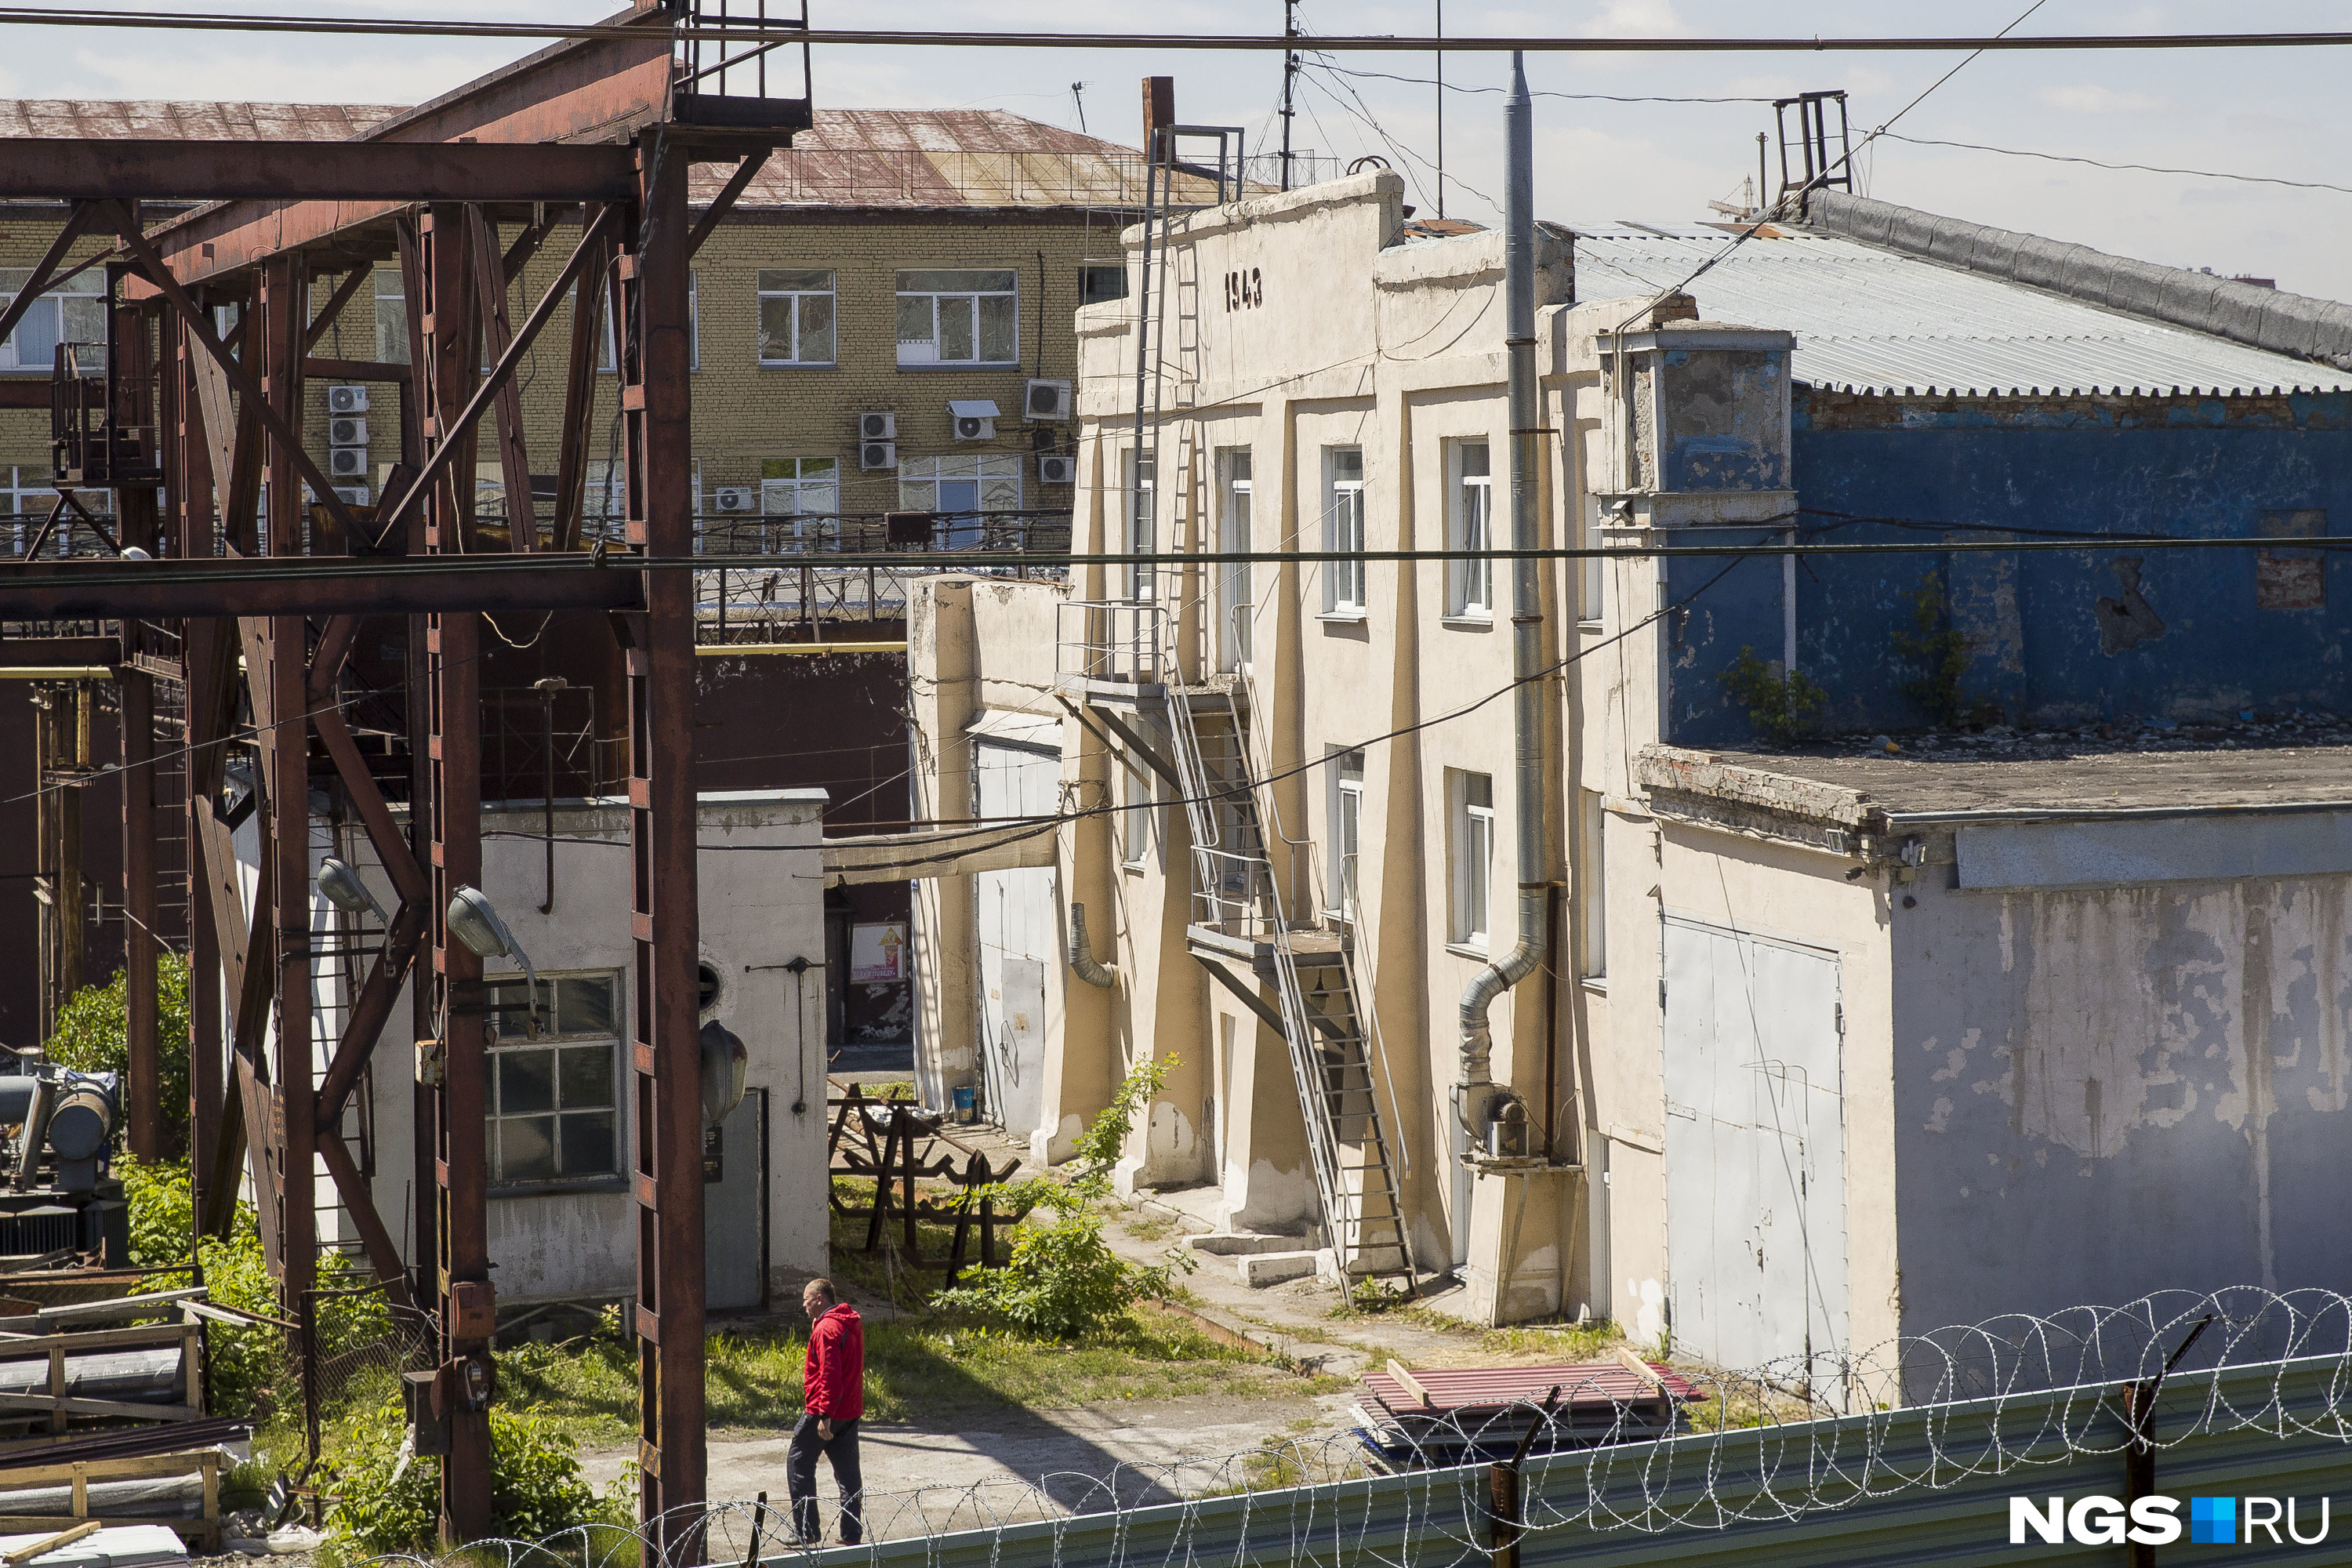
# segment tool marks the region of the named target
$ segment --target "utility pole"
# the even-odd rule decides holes
[[[1445,215],[1444,142],[1444,54],[1442,47],[1436,50],[1436,171],[1437,217],[1442,220]],[[1443,0],[1434,0],[1435,15],[1434,37],[1443,43]]]
[[[1296,48],[1286,47],[1285,53],[1282,101],[1279,112],[1282,122],[1281,163],[1281,188],[1286,192],[1292,188],[1292,121],[1295,110],[1295,84],[1300,63]],[[1285,38],[1291,39],[1297,37],[1296,11],[1299,0],[1285,0]]]

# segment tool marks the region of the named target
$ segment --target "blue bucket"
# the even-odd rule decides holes
[[[955,1087],[952,1092],[953,1120],[959,1123],[971,1123],[976,1120],[976,1103],[975,1089],[971,1085]]]

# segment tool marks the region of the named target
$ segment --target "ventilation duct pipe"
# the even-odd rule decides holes
[[[1070,907],[1070,924],[1068,952],[1068,966],[1085,984],[1100,988],[1112,988],[1115,984],[1115,971],[1094,959],[1089,940],[1084,906],[1074,901]]]
[[[1547,767],[1541,710],[1541,583],[1538,562],[1524,554],[1512,563],[1516,844],[1518,889],[1518,936],[1513,949],[1481,971],[1460,998],[1460,1066],[1454,1092],[1454,1205],[1452,1225],[1455,1265],[1467,1262],[1471,1178],[1466,1160],[1484,1134],[1479,1128],[1492,1094],[1490,1009],[1499,996],[1540,966],[1548,941],[1549,863],[1544,816]],[[1505,276],[1511,546],[1519,552],[1539,549],[1538,489],[1541,458],[1535,353],[1531,105],[1521,55],[1515,51],[1506,115]]]

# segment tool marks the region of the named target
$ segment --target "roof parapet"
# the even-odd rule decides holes
[[[2090,247],[1940,216],[1902,205],[1834,190],[1816,190],[1806,199],[1805,226],[1963,269],[1997,277],[2244,344],[2352,370],[2352,306],[2103,253]]]

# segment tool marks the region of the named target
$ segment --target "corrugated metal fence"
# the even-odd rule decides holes
[[[2010,1497],[2126,1496],[2127,1432],[2119,1386],[2107,1384],[1926,1405],[1529,1458],[1523,1472],[1528,1531],[1517,1546],[1521,1564],[1844,1565],[2124,1563],[2127,1547],[2010,1543]],[[1174,1565],[1443,1568],[1491,1561],[1490,1468],[1483,1464],[907,1538],[770,1562],[919,1568],[1045,1568]],[[2352,1563],[2352,1368],[2331,1355],[2175,1374],[2155,1400],[2155,1490],[2164,1495],[2297,1498],[2305,1537],[2317,1526],[2316,1501],[2334,1494],[2330,1533],[2324,1543],[2165,1548],[2166,1561],[2222,1557],[2233,1563]]]

